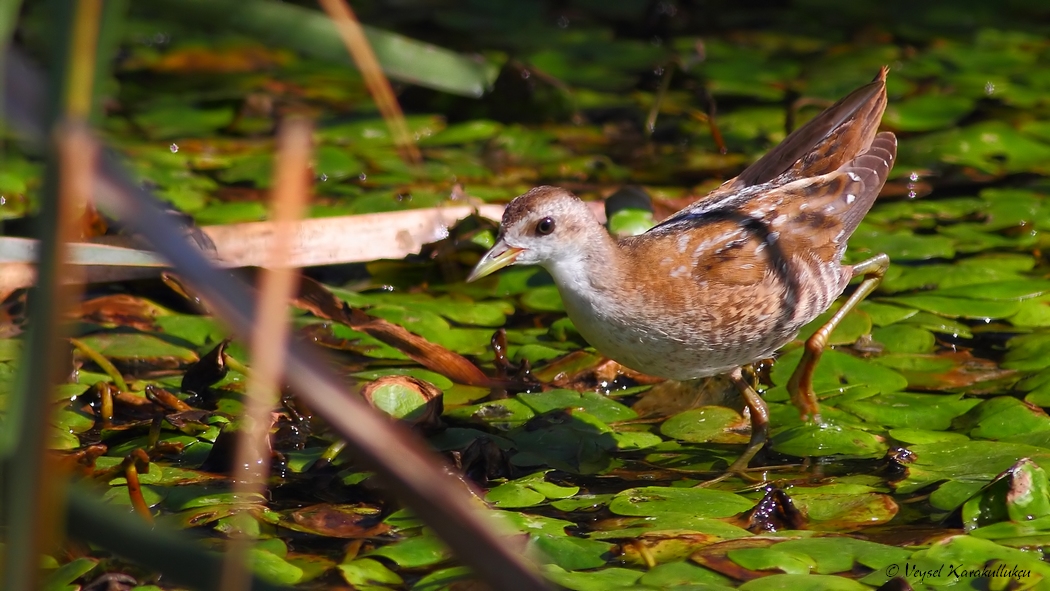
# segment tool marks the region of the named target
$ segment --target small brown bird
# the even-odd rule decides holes
[[[871,83],[861,87],[788,136],[782,143],[721,187],[640,235],[617,240],[610,236],[582,201],[563,188],[539,187],[514,199],[505,210],[497,243],[479,262],[467,280],[475,280],[510,264],[539,264],[553,276],[569,316],[582,336],[601,353],[630,368],[659,377],[686,380],[729,372],[744,395],[752,417],[752,443],[732,468],[743,469],[764,443],[768,427],[766,405],[743,378],[739,368],[766,358],[795,337],[801,327],[827,310],[855,276],[866,277],[839,311],[807,341],[804,356],[787,387],[805,419],[819,420],[819,408],[812,386],[813,370],[832,331],[845,314],[878,286],[890,262],[884,253],[853,266],[841,264],[848,239],[871,207],[889,175],[896,153],[896,138],[891,132],[876,133],[886,105],[885,66]]]

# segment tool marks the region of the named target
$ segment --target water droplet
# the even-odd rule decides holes
[[[987,81],[984,88],[985,94],[990,96],[994,93],[996,89],[994,83],[991,81]]]
[[[565,15],[558,17],[557,24],[558,27],[564,29],[569,26],[569,20]]]
[[[909,176],[909,180],[913,182],[914,182],[918,181],[920,177],[918,172],[916,171],[912,171]]]
[[[179,149],[179,148],[176,143],[172,143],[170,146],[170,151],[173,153],[177,153]]]
[[[366,181],[367,179],[367,175],[363,172],[361,173],[360,173],[358,178],[359,178],[360,181]]]
[[[326,174],[322,173],[319,177],[322,182],[328,181],[327,180],[328,178]]]
[[[531,75],[530,71],[526,69],[522,69],[521,71],[521,75],[522,79],[529,79]]]

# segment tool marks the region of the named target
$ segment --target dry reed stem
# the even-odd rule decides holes
[[[349,53],[362,74],[366,86],[391,132],[393,141],[403,159],[410,164],[418,166],[422,163],[422,156],[408,128],[402,111],[390,84],[380,66],[360,24],[346,0],[319,0],[319,3],[333,22]]]
[[[95,70],[96,51],[102,10],[102,0],[78,0],[76,8],[72,49],[69,58],[70,71],[65,100],[65,114],[72,119],[87,119],[91,111]]]
[[[279,133],[272,206],[274,231],[273,240],[267,252],[269,262],[261,273],[257,317],[251,337],[251,372],[248,378],[245,420],[239,435],[232,471],[234,496],[248,499],[265,492],[271,457],[269,438],[272,410],[277,404],[284,364],[283,355],[290,332],[288,304],[296,289],[298,273],[296,268],[286,265],[283,255],[290,250],[298,220],[304,215],[310,190],[309,171],[311,151],[311,125],[303,119],[290,119],[283,124]],[[221,589],[234,591],[248,591],[251,578],[247,557],[253,541],[245,536],[232,539],[224,562]]]
[[[17,483],[4,482],[3,500],[9,507],[18,507],[18,514],[8,513],[7,530],[11,542],[0,559],[0,587],[14,591],[40,588],[42,581],[38,560],[57,545],[64,517],[65,476],[59,465],[46,455],[52,429],[51,405],[40,400],[51,400],[52,390],[62,383],[68,369],[62,362],[68,359],[68,344],[61,338],[66,328],[64,321],[80,294],[79,271],[67,263],[68,244],[79,237],[82,213],[94,182],[96,146],[85,123],[91,109],[97,42],[101,12],[101,0],[79,0],[74,7],[70,52],[65,58],[65,95],[62,99],[62,117],[52,130],[58,178],[54,202],[46,198],[45,203],[56,208],[39,216],[44,223],[54,223],[54,233],[46,228],[40,231],[41,236],[54,241],[50,263],[51,276],[44,278],[40,290],[33,299],[39,311],[29,313],[33,323],[23,373],[31,362],[33,375],[22,378],[21,395],[35,398],[11,414],[18,427],[8,429],[5,443],[18,442],[15,451],[19,458],[8,471],[7,478]]]
[[[48,314],[47,328],[32,336],[42,339],[48,350],[45,360],[39,360],[34,370],[41,372],[48,392],[64,381],[68,366],[62,361],[69,359],[68,342],[62,338],[66,328],[63,321],[71,312],[80,293],[79,271],[65,261],[68,244],[79,235],[80,218],[92,187],[95,164],[95,145],[86,126],[81,123],[68,123],[56,129],[55,140],[60,173],[58,188],[59,208],[57,214],[58,238],[51,267],[55,274],[50,282],[52,307]],[[58,463],[45,456],[35,469],[34,499],[25,516],[32,525],[28,538],[18,542],[28,547],[33,557],[49,554],[58,542],[63,521],[65,477]],[[52,430],[49,404],[42,417],[23,417],[31,420],[31,424],[23,424],[20,428],[36,430],[36,445],[42,450],[47,448]],[[27,588],[37,588],[39,571],[30,575]],[[14,572],[14,565],[9,564],[5,568]]]

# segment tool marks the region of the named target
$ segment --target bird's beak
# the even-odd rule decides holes
[[[493,248],[488,251],[478,263],[466,280],[470,282],[486,276],[502,268],[513,264],[524,249],[515,247],[511,247],[501,240]]]

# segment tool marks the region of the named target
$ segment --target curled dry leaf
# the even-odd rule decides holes
[[[294,304],[320,317],[343,323],[354,329],[365,333],[399,350],[426,368],[446,376],[455,382],[473,386],[487,386],[492,382],[481,370],[466,358],[410,332],[402,327],[382,319],[372,317],[359,310],[352,309],[321,284],[304,276],[300,283],[300,290]]]
[[[740,516],[737,525],[756,534],[776,532],[787,529],[803,529],[806,524],[806,518],[795,506],[790,496],[780,488],[771,488],[766,493],[762,500],[753,508]]]
[[[152,384],[148,384],[145,388],[145,394],[147,398],[159,405],[170,411],[180,412],[193,410],[193,408],[169,392]]]
[[[281,524],[294,530],[330,537],[349,539],[372,538],[389,532],[390,526],[382,522],[382,513],[376,508],[364,506],[325,504],[318,504],[292,511],[286,517],[282,516]]]
[[[220,381],[226,376],[228,369],[225,362],[225,351],[230,342],[229,338],[225,339],[204,355],[195,363],[190,366],[184,374],[181,384],[181,389],[185,392],[190,392],[202,395],[206,392],[208,387]]]
[[[427,432],[444,428],[440,418],[443,411],[443,396],[441,391],[428,382],[409,376],[390,375],[381,377],[374,381],[366,384],[362,389],[361,394],[371,406],[403,422]]]
[[[125,326],[144,331],[153,330],[155,326],[154,319],[169,312],[151,301],[127,294],[113,294],[91,299],[81,304],[80,309],[80,316],[82,320],[109,327],[116,326]]]

